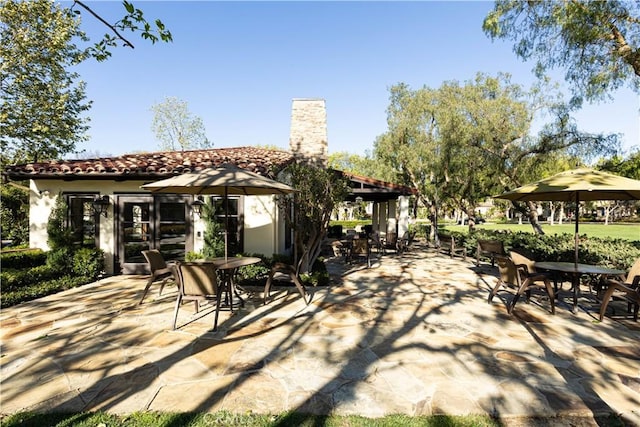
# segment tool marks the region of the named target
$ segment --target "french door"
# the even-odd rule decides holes
[[[189,205],[190,197],[178,195],[118,195],[118,247],[117,262],[123,274],[145,274],[149,273],[146,261],[142,254],[142,250],[159,249],[165,260],[184,260],[186,252],[193,250],[193,240]]]

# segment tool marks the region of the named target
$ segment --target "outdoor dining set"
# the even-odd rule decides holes
[[[183,302],[188,301],[193,301],[196,314],[200,309],[200,303],[205,302],[215,303],[215,317],[212,331],[217,331],[219,312],[222,306],[227,307],[233,314],[234,308],[234,295],[238,301],[237,305],[244,307],[244,301],[240,293],[241,289],[237,283],[235,278],[237,270],[241,267],[261,263],[261,259],[257,257],[220,257],[191,262],[166,262],[159,250],[146,250],[142,253],[148,263],[151,273],[144,290],[139,304],[142,304],[152,284],[159,281],[161,294],[166,283],[171,280],[177,285],[178,291],[173,320],[173,330],[177,327],[178,312]],[[276,274],[286,274],[291,278],[306,304],[310,301],[304,285],[298,279],[292,266],[282,263],[276,263],[272,268],[265,286],[264,303],[267,304],[273,280]]]

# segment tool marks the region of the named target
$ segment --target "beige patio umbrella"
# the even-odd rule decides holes
[[[225,229],[224,233],[225,243],[225,260],[227,256],[228,209],[228,195],[257,195],[288,194],[297,190],[285,184],[246,170],[231,164],[224,164],[215,168],[208,168],[193,172],[189,172],[159,181],[142,185],[141,188],[152,192],[182,194],[205,195],[215,194],[224,196],[225,204]]]
[[[514,190],[494,197],[514,201],[556,201],[575,202],[575,263],[578,264],[579,201],[612,200],[640,200],[640,181],[631,179],[600,171],[585,168],[566,171],[536,182],[522,186]]]

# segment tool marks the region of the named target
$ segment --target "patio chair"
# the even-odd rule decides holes
[[[547,276],[543,274],[529,274],[526,265],[516,265],[510,256],[496,255],[495,258],[500,275],[493,289],[490,293],[488,299],[488,303],[491,303],[493,298],[502,287],[507,288],[513,288],[517,289],[511,302],[507,304],[507,312],[511,315],[516,304],[521,295],[525,294],[527,301],[529,301],[531,288],[541,288],[545,290],[549,298],[551,309],[551,313],[555,315],[555,307],[554,290]]]
[[[599,320],[602,321],[608,305],[613,298],[620,298],[626,300],[628,304],[627,312],[631,312],[633,306],[633,313],[634,321],[638,322],[638,317],[640,306],[640,257],[632,266],[625,280],[610,279],[605,283],[608,287],[603,297],[600,309]]]
[[[286,263],[276,262],[271,269],[269,276],[265,285],[263,301],[266,306],[269,295],[273,281],[279,281],[283,279],[291,281],[296,287],[298,291],[307,305],[308,305],[312,299],[307,297],[306,289],[299,279],[294,266]]]
[[[371,249],[375,249],[376,253],[381,254],[383,254],[382,253],[384,249],[383,244],[378,231],[372,231],[369,235],[370,245]]]
[[[385,255],[387,250],[388,249],[392,250],[399,254],[398,239],[397,233],[393,232],[388,232],[390,233],[387,233],[385,238],[381,240],[382,244],[383,252]]]
[[[195,305],[195,312],[198,313],[200,308],[200,303],[204,301],[215,301],[216,304],[213,331],[217,331],[218,318],[222,296],[223,286],[219,286],[216,273],[216,268],[213,263],[204,263],[186,262],[177,264],[179,294],[176,301],[173,325],[173,329],[176,329],[179,308],[184,301],[193,301]]]
[[[365,258],[369,269],[371,266],[370,258],[371,252],[369,241],[367,238],[356,238],[358,239],[353,239],[351,247],[349,252],[349,256],[348,261],[351,262],[356,259]]]
[[[401,239],[399,239],[397,247],[400,254],[410,250],[410,248],[415,238],[415,234],[417,234],[413,231],[410,231],[406,230]]]
[[[159,295],[161,295],[165,285],[170,279],[177,283],[177,276],[174,263],[167,264],[159,250],[154,249],[152,250],[143,250],[142,253],[148,264],[151,274],[147,283],[144,289],[142,297],[139,303],[141,305],[152,284],[157,281],[160,281],[161,285]]]
[[[438,243],[439,245],[437,249],[439,252],[443,252],[450,255],[452,259],[456,254],[460,254],[464,260],[466,260],[467,252],[465,247],[459,244],[453,235],[446,235],[442,233],[438,233]]]
[[[505,255],[505,252],[503,242],[499,240],[477,240],[476,257],[476,266],[480,266],[480,258],[485,256],[489,258],[491,262],[491,266],[494,267],[495,263],[495,259],[496,255]]]
[[[537,278],[537,280],[541,280],[542,275],[554,283],[554,294],[557,294],[559,290],[558,281],[558,275],[551,272],[543,271],[538,271],[535,266],[535,261],[520,253],[516,251],[510,251],[509,254],[510,257],[517,266],[522,268],[522,274],[526,269],[526,277]]]

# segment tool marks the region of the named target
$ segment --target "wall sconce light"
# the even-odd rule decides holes
[[[103,195],[105,196],[97,197],[92,203],[92,207],[95,213],[99,214],[97,215],[103,215],[106,219],[107,217],[107,212],[110,205],[109,197],[107,195]]]
[[[355,199],[356,203],[362,203],[364,201],[363,197],[359,196],[358,195]]]
[[[202,212],[202,208],[205,204],[204,200],[202,196],[198,196],[191,204],[191,208],[192,208],[194,213],[200,216]]]

